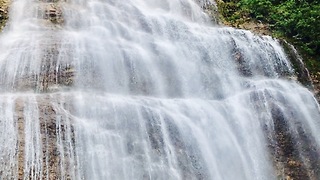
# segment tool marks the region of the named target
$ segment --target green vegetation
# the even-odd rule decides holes
[[[268,24],[274,36],[280,38],[284,38],[295,45],[303,55],[310,72],[320,72],[320,1],[316,0],[229,0],[221,1],[221,0],[217,2],[219,10],[225,21],[234,26],[238,26],[238,25],[252,20],[262,22]]]

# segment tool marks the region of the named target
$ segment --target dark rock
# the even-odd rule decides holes
[[[308,88],[313,91],[314,89],[312,81],[310,74],[303,61],[302,58],[294,47],[294,46],[290,44],[284,40],[280,40],[280,42],[287,54],[290,60],[294,67],[296,75],[299,82]]]

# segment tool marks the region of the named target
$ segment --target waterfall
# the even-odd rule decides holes
[[[13,0],[10,11],[10,19],[0,39],[0,179],[160,179],[212,179],[217,180],[248,179],[267,180],[280,178],[291,173],[290,168],[296,171],[302,177],[319,178],[320,150],[320,108],[312,93],[291,78],[294,71],[287,56],[277,40],[267,36],[257,36],[248,31],[218,26],[211,21],[201,8],[207,1],[179,0],[41,0]]]

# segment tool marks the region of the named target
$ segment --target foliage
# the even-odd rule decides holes
[[[218,1],[219,10],[226,21],[232,23],[244,21],[249,18],[268,23],[276,36],[284,37],[294,43],[301,51],[305,55],[312,59],[313,64],[320,64],[320,1],[310,0],[227,0],[223,1]]]

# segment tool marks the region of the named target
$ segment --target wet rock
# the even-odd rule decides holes
[[[199,4],[204,11],[206,13],[207,13],[211,20],[213,22],[217,24],[221,23],[220,22],[218,16],[219,15],[218,10],[217,3],[216,5],[215,1],[205,0],[197,0],[196,2]]]
[[[280,40],[280,42],[287,54],[291,62],[294,67],[296,76],[297,76],[297,80],[302,84],[308,88],[313,91],[314,89],[311,76],[302,59],[302,58],[294,47],[294,46],[290,44],[284,40]]]
[[[16,117],[18,120],[18,150],[17,154],[18,158],[18,179],[29,179],[34,178],[36,174],[43,179],[56,179],[59,177],[65,177],[65,179],[69,179],[75,171],[77,164],[75,164],[74,160],[70,159],[71,154],[75,154],[75,147],[73,124],[69,123],[73,120],[66,118],[60,118],[59,122],[57,117],[62,116],[55,105],[51,103],[52,101],[51,97],[45,96],[40,96],[36,98],[39,115],[40,131],[38,132],[28,132],[27,129],[31,127],[29,123],[27,126],[24,112],[26,107],[26,98],[17,98],[15,106]],[[40,133],[41,151],[39,152],[33,152],[38,156],[43,158],[38,163],[42,165],[41,169],[36,170],[34,162],[28,162],[25,156],[26,153],[27,143],[25,138],[27,133]],[[61,106],[70,106],[68,103]],[[33,159],[32,161],[37,161],[37,159]]]
[[[270,109],[271,123],[264,127],[265,132],[271,157],[272,158],[278,179],[291,179],[298,180],[302,179],[307,180],[315,180],[320,178],[320,147],[317,146],[314,139],[309,132],[311,131],[309,128],[302,125],[298,115],[284,98],[272,96],[266,92],[263,94],[256,92],[252,94],[252,103],[258,115],[259,114],[265,113],[266,106]],[[262,115],[260,119],[264,124],[267,120]]]
[[[48,71],[42,71],[38,74],[36,74],[30,73],[30,75],[26,75],[19,77],[18,77],[14,80],[14,84],[3,84],[3,87],[6,87],[14,91],[29,91],[46,93],[49,92],[55,92],[66,89],[67,88],[73,85],[75,73],[75,70],[71,67],[62,67],[57,70],[56,70],[52,68],[48,69],[46,70]]]
[[[316,97],[319,103],[320,103],[320,72],[315,72],[317,73],[313,73],[312,72],[311,77],[313,83],[314,91]]]
[[[309,132],[312,131],[307,127],[303,126],[299,117],[286,102],[279,99],[274,99],[274,97],[270,97],[266,102],[271,109],[272,128],[266,128],[265,131],[269,145],[269,149],[274,163],[277,175],[279,179],[296,179],[315,180],[320,178],[320,147],[317,146],[314,139]],[[256,102],[257,109],[261,106],[260,102]]]
[[[8,13],[9,6],[11,2],[11,0],[0,0],[0,32],[3,29],[8,19],[9,18]]]
[[[272,147],[273,147],[272,151],[275,162],[277,166],[281,171],[278,170],[278,176],[284,176],[289,177],[295,179],[310,179],[310,177],[308,176],[306,167],[303,164],[299,156],[299,152],[296,146],[296,142],[290,131],[289,125],[284,115],[278,107],[274,105],[271,112],[274,123],[275,131],[275,142]]]
[[[45,11],[45,19],[47,19],[51,22],[55,24],[62,24],[64,21],[62,15],[62,11],[59,5],[57,4],[48,4],[50,5],[46,6]]]
[[[238,47],[234,40],[232,38],[232,43],[233,47],[232,52],[233,50],[233,59],[235,60],[239,74],[243,76],[248,77],[252,76],[252,72],[249,65],[247,63],[244,58],[244,56],[241,51]]]

